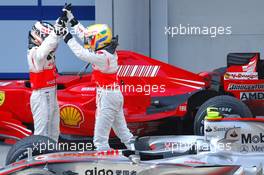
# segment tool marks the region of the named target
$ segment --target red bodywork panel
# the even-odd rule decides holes
[[[186,114],[187,108],[187,101],[190,96],[198,91],[206,88],[204,78],[196,74],[170,65],[130,51],[119,51],[119,68],[118,75],[125,102],[124,107],[125,116],[129,127],[135,135],[146,135],[158,129],[160,123],[160,119],[176,116],[182,117]],[[93,136],[93,131],[94,127],[96,106],[95,101],[95,86],[91,81],[91,74],[84,74],[81,79],[78,75],[58,75],[57,81],[58,85],[58,98],[60,107],[61,127],[61,133],[64,134],[84,136]],[[32,124],[32,115],[30,109],[30,101],[31,89],[25,85],[28,80],[2,80],[0,83],[0,116],[1,118],[0,135],[7,136],[11,136],[15,138],[22,138],[31,134],[25,125]],[[12,123],[12,127],[6,123],[5,122]]]
[[[253,57],[250,59],[248,64],[240,65],[233,65],[228,67],[222,79],[225,92],[227,92],[231,94],[242,101],[247,104],[254,116],[263,116],[264,114],[264,80],[262,75],[264,70],[263,60],[260,60],[260,56],[259,53],[255,53]]]

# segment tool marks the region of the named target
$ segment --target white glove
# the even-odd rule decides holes
[[[78,22],[76,18],[74,16],[72,12],[72,8],[71,4],[67,4],[67,2],[62,10],[64,14],[65,13],[66,13],[67,19],[68,19],[66,25],[67,23],[67,27],[70,22],[71,26],[72,27],[78,24]]]
[[[67,4],[67,2],[62,10],[64,12],[67,14],[67,18],[68,18],[67,24],[74,19],[74,14],[73,16],[71,9],[72,11],[72,7],[71,4]]]
[[[68,32],[68,30],[66,26],[64,21],[60,18],[58,18],[55,23],[54,28],[54,33],[55,31],[56,35],[61,36],[65,36]]]

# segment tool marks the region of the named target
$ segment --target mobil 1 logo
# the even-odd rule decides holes
[[[264,92],[241,92],[240,95],[240,100],[244,101],[251,100],[264,100]]]
[[[243,148],[247,147],[248,148],[247,150],[251,152],[264,152],[264,135],[263,133],[255,134],[247,133],[246,135],[245,133],[241,135],[241,141]],[[244,148],[243,151],[245,150]]]

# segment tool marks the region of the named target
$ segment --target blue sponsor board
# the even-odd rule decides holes
[[[55,20],[60,16],[63,5],[59,6],[60,5],[42,5],[42,1],[40,0],[39,0],[37,5],[22,5],[24,6],[18,5],[20,6],[13,5],[7,6],[9,5],[0,6],[0,20]],[[74,13],[77,19],[82,20],[87,20],[91,21],[95,20],[95,6],[93,5],[85,5],[81,6],[74,6]]]
[[[63,6],[65,2],[72,3],[75,17],[85,26],[87,26],[94,23],[95,19],[95,0],[47,0],[0,0],[0,37],[3,42],[1,50],[0,78],[13,79],[28,79],[27,48],[27,38],[28,32],[32,27],[36,20],[40,20],[47,21],[53,24],[57,18],[61,15]],[[56,55],[57,59],[57,66],[60,71],[67,72],[79,71],[80,67],[82,67],[84,63],[77,59],[65,43],[61,42]]]
[[[29,79],[29,73],[0,73],[0,79],[3,80],[25,80]]]

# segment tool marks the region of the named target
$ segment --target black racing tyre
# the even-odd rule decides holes
[[[27,137],[19,141],[11,147],[7,155],[5,164],[8,165],[15,162],[26,158],[28,154],[28,149],[31,148],[32,150],[32,155],[35,156],[42,154],[44,154],[56,152],[56,143],[55,141],[47,137],[39,135],[34,135]]]
[[[23,170],[13,174],[11,175],[55,175],[55,174],[49,171],[44,169],[35,168],[31,168],[29,169]]]
[[[246,117],[251,118],[249,117],[253,117],[253,116],[249,108],[244,103],[237,99],[231,96],[225,95],[220,95],[222,96],[217,96],[212,98],[208,100],[202,105],[200,107],[195,116],[194,121],[194,134],[197,135],[203,135],[204,133],[204,119],[206,115],[207,108],[210,107],[215,107],[219,109],[222,113],[229,114],[236,114],[243,118]]]

